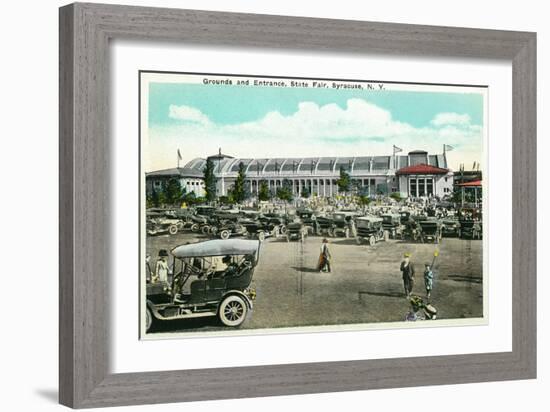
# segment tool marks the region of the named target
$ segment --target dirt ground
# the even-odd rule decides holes
[[[411,253],[411,261],[415,264],[416,276],[413,293],[425,298],[425,292],[423,276],[424,263],[432,261],[435,248],[440,249],[434,268],[435,276],[434,287],[430,301],[438,310],[438,319],[447,319],[483,317],[482,241],[451,238],[444,238],[440,245],[415,243],[398,240],[381,241],[372,247],[365,244],[357,245],[354,239],[336,238],[329,239],[329,246],[332,257],[332,273],[319,273],[316,268],[322,237],[310,236],[303,242],[287,242],[285,238],[271,238],[262,243],[258,265],[255,271],[253,281],[257,291],[257,297],[253,309],[241,329],[271,328],[322,325],[335,325],[403,321],[410,306],[405,297],[399,264],[405,252]],[[153,332],[190,332],[220,330],[225,330],[215,318],[198,319],[158,322]],[[208,240],[189,232],[147,238],[147,246],[153,268],[159,249],[170,249],[183,243]]]

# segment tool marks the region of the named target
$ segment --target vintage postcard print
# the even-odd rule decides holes
[[[272,77],[232,74],[175,73],[141,71],[140,76],[140,185],[141,189],[140,298],[141,338],[296,332],[397,327],[478,324],[487,322],[487,285],[483,255],[483,188],[486,184],[487,88],[482,86],[424,84],[355,80]]]

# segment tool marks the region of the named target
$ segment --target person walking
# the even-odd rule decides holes
[[[411,255],[410,253],[404,253],[404,259],[401,263],[400,268],[402,275],[403,282],[405,293],[407,298],[409,298],[412,292],[414,284],[414,277],[415,273],[414,266],[410,259]]]
[[[318,268],[319,272],[331,272],[331,268],[330,264],[331,256],[328,246],[328,239],[324,237],[320,250],[320,254],[318,264]]]
[[[434,275],[429,263],[425,264],[424,276],[424,280],[426,291],[426,295],[428,299],[430,299],[432,288],[433,290],[433,285]]]

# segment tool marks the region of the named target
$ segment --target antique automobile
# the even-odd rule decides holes
[[[258,219],[271,231],[275,231],[274,235],[283,234],[283,236],[286,232],[286,226],[288,218],[285,215],[276,213],[263,213]]]
[[[233,327],[240,326],[245,320],[248,313],[252,310],[255,297],[255,290],[251,285],[253,274],[259,258],[260,242],[256,240],[233,239],[227,240],[216,239],[197,243],[178,246],[171,251],[173,258],[172,271],[175,275],[170,284],[164,282],[150,283],[146,284],[146,309],[145,328],[148,332],[155,322],[180,319],[217,316],[223,325]]]
[[[421,242],[424,243],[431,241],[434,243],[440,243],[442,236],[441,221],[434,217],[429,217],[418,221],[419,226],[420,228],[419,233]]]
[[[386,213],[381,215],[382,221],[382,225],[383,229],[387,234],[387,236],[393,239],[400,237],[402,238],[403,232],[403,226],[401,223],[401,214]]]
[[[202,228],[203,227],[208,224],[208,219],[206,216],[202,215],[198,215],[194,214],[189,217],[190,223],[190,228],[192,232],[200,232]]]
[[[183,209],[172,209],[166,211],[166,216],[181,220],[181,224],[179,228],[180,231],[184,229],[190,229],[195,222],[193,219],[194,211],[190,209]]]
[[[317,225],[316,226],[316,230],[315,235],[326,235],[332,237],[334,236],[334,222],[331,216],[323,215],[317,215],[316,218]]]
[[[308,232],[314,233],[318,233],[318,225],[315,214],[312,209],[306,208],[296,209],[296,215],[301,221],[308,231]]]
[[[400,217],[400,222],[403,226],[404,225],[408,223],[411,216],[411,213],[408,211],[402,211],[399,213]]]
[[[196,206],[195,209],[195,214],[199,216],[211,216],[216,212],[216,208],[212,206]]]
[[[180,219],[167,215],[166,211],[162,210],[153,209],[146,212],[146,226],[147,234],[152,236],[162,234],[166,234],[175,235],[180,230],[184,228],[184,222]]]
[[[482,239],[483,231],[482,221],[478,220],[459,220],[460,224],[459,235],[460,238],[471,239]]]
[[[333,228],[333,232],[331,236],[344,236],[348,239],[352,234],[352,226],[354,225],[353,220],[357,213],[351,212],[340,211],[342,212],[335,212],[332,214]]]
[[[442,236],[445,237],[459,237],[460,231],[460,223],[458,219],[454,218],[444,218],[442,221]]]
[[[426,218],[423,216],[417,216],[409,215],[406,220],[401,220],[403,226],[401,238],[413,241],[417,241],[420,237],[420,231],[421,229],[419,223],[420,220]]]
[[[373,216],[362,216],[355,219],[356,225],[356,232],[357,230],[356,240],[358,244],[361,244],[363,240],[366,240],[370,246],[374,246],[377,242],[383,240],[384,236],[382,224],[383,220],[381,218]]]
[[[256,219],[242,219],[239,223],[245,228],[247,237],[257,239],[263,241],[268,237],[272,236],[276,236],[276,228],[268,224]]]
[[[286,234],[285,232],[287,242],[293,240],[297,240],[304,241],[308,235],[308,227],[299,221],[295,221],[288,224],[287,227]]]
[[[228,239],[229,237],[242,236],[247,234],[246,228],[238,221],[241,219],[239,215],[231,214],[215,214],[208,218],[206,224],[202,225],[201,230],[203,234],[212,237],[219,237],[222,239]]]

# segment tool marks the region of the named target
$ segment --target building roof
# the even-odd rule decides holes
[[[338,175],[341,166],[352,175],[384,175],[409,167],[422,164],[437,169],[442,167],[442,171],[436,173],[447,173],[447,161],[445,155],[429,155],[424,151],[414,151],[412,156],[407,155],[387,156],[311,157],[283,158],[243,158],[221,157],[214,158],[214,174],[223,174],[228,177],[236,175],[238,171],[240,162],[244,164],[246,173],[251,176],[255,175],[264,176],[325,174],[330,175]],[[202,158],[197,158],[188,162],[184,168],[194,170],[202,176],[206,161]]]
[[[425,164],[419,164],[412,166],[404,167],[396,171],[396,174],[405,175],[428,174],[446,174],[450,171],[445,168],[436,167],[431,165]]]
[[[476,180],[467,182],[464,183],[458,184],[458,186],[463,187],[481,187],[482,185],[482,181],[480,180]]]
[[[189,177],[194,178],[203,177],[203,173],[202,169],[196,168],[191,168],[186,166],[182,168],[173,168],[160,170],[146,173],[146,177]]]

